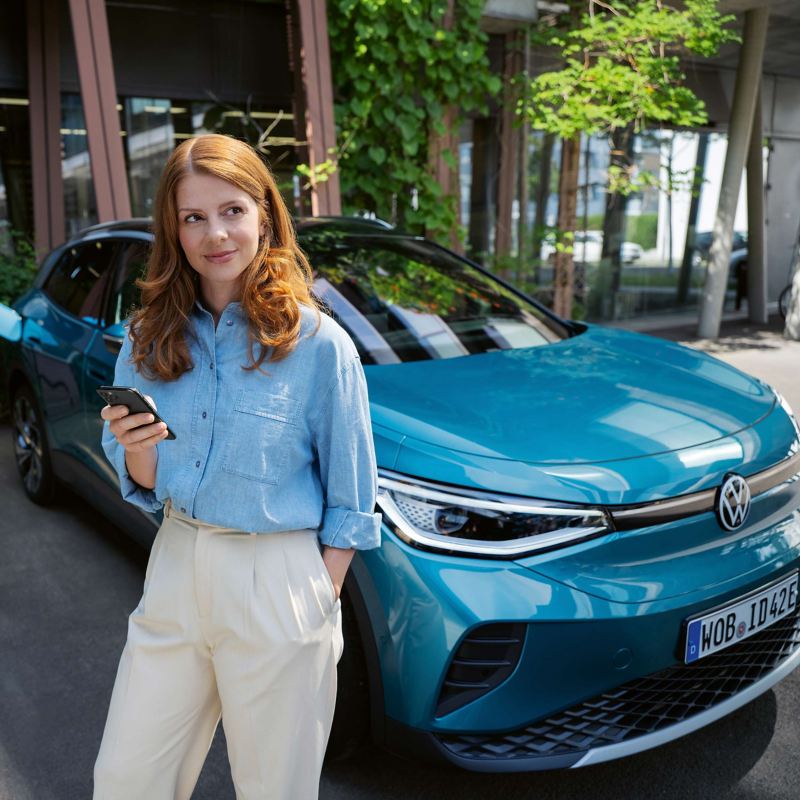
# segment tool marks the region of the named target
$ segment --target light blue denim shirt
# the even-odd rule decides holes
[[[160,510],[169,497],[177,510],[199,520],[252,533],[266,534],[281,530],[316,529],[322,544],[340,548],[370,549],[379,546],[381,514],[376,512],[377,470],[366,382],[361,360],[349,335],[336,321],[322,312],[320,330],[312,337],[317,315],[303,304],[301,335],[294,351],[280,363],[263,362],[260,372],[240,369],[249,362],[246,318],[238,301],[226,306],[215,329],[212,315],[197,302],[190,316],[186,339],[195,367],[173,382],[146,379],[130,364],[131,342],[126,332],[116,365],[114,385],[133,386],[154,399],[158,412],[177,438],[158,442],[155,490],[145,489],[132,480],[125,465],[125,451],[104,423],[101,447],[118,473],[123,499],[150,512]]]

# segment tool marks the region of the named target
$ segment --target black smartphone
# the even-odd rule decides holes
[[[165,422],[141,392],[134,387],[114,386],[99,386],[96,391],[108,405],[127,405],[130,414],[143,413],[151,413],[154,417],[154,423]],[[177,437],[167,426],[167,439],[173,440]]]

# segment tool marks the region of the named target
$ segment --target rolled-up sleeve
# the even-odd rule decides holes
[[[125,460],[125,450],[110,431],[110,422],[104,421],[101,444],[106,457],[115,469],[119,479],[121,494],[124,500],[149,512],[155,512],[163,508],[163,503],[157,500],[155,491],[141,486],[134,481],[128,472]],[[122,346],[115,367],[114,386],[136,387],[136,372],[129,360],[131,353],[131,343],[126,330]]]
[[[341,369],[335,382],[321,400],[321,407],[310,423],[318,460],[325,505],[322,525],[318,535],[324,545],[345,549],[371,549],[380,546],[381,513],[375,511],[377,488],[377,466],[370,417],[367,386],[360,358],[356,356]]]

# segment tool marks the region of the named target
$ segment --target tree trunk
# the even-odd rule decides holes
[[[535,192],[535,215],[533,224],[532,253],[534,261],[534,280],[537,285],[541,282],[539,266],[546,222],[546,213],[548,201],[550,195],[551,165],[553,149],[555,141],[555,135],[547,132],[543,137],[539,157],[539,174]]]
[[[606,196],[606,205],[603,230],[603,238],[601,262],[610,260],[611,274],[609,293],[603,304],[605,317],[612,320],[616,318],[616,302],[621,283],[622,265],[622,248],[625,232],[625,212],[628,198],[622,194],[609,192]],[[620,132],[611,152],[610,165],[628,169],[632,163],[633,151],[633,128],[629,127]]]
[[[572,249],[576,221],[580,152],[580,136],[562,141],[561,165],[559,185],[558,228],[558,239],[570,245],[567,250],[557,249],[555,255],[553,311],[560,316],[567,319],[571,318],[574,292],[574,262]]]
[[[497,192],[497,208],[495,224],[495,257],[501,259],[509,256],[512,251],[513,206],[516,194],[516,181],[518,174],[518,162],[520,131],[515,125],[516,117],[515,109],[519,90],[512,86],[512,80],[523,68],[522,58],[523,46],[521,32],[515,31],[505,34],[505,54],[503,76],[504,88],[500,119],[500,159]]]
[[[703,132],[699,134],[695,168],[692,183],[692,194],[690,205],[685,245],[679,276],[677,292],[677,304],[682,305],[687,303],[691,279],[692,264],[695,248],[696,229],[700,205],[700,193],[702,188],[707,156],[709,133]]]

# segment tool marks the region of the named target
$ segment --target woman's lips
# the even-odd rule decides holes
[[[208,260],[214,263],[222,263],[226,262],[232,258],[235,254],[237,250],[230,250],[212,254],[206,254],[205,257]]]

